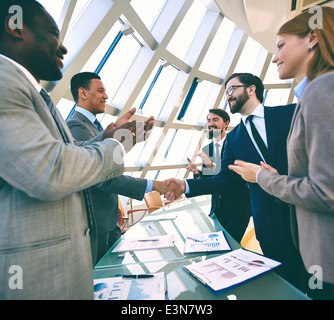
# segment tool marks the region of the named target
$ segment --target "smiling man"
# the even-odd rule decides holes
[[[121,235],[121,230],[118,224],[118,194],[138,200],[143,200],[145,193],[153,190],[162,191],[166,190],[166,184],[160,181],[135,178],[128,175],[121,175],[102,184],[99,184],[90,188],[96,220],[98,237],[97,250],[93,248],[97,253],[96,263],[100,259]],[[99,134],[103,129],[96,117],[97,115],[105,112],[106,104],[108,97],[103,82],[98,74],[90,72],[82,72],[73,76],[71,80],[71,93],[76,104],[76,108],[71,118],[66,121],[74,138],[80,141],[85,141],[91,139]],[[174,187],[179,187],[175,184]]]
[[[68,52],[59,40],[59,30],[53,19],[36,0],[0,0],[0,133],[2,140],[0,147],[1,160],[0,167],[0,299],[93,299],[93,281],[91,248],[90,244],[95,228],[89,192],[86,192],[89,187],[122,174],[124,169],[121,143],[111,138],[116,130],[106,130],[97,137],[87,142],[79,143],[74,140],[66,124],[45,90],[40,85],[41,80],[58,80],[62,78],[63,56]],[[17,5],[22,9],[23,17],[22,28],[13,27],[11,5]],[[123,125],[131,130],[135,128],[135,123],[128,122]],[[15,270],[21,270],[20,274],[12,274],[13,265]],[[22,284],[19,288],[14,285],[16,281]]]
[[[124,196],[139,200],[143,199],[148,182],[144,179],[138,179],[128,176],[120,176],[105,183],[90,187],[97,229],[97,243],[92,246],[93,260],[94,265],[98,262],[107,251],[121,236],[121,229],[118,223],[118,192]],[[84,141],[89,140],[97,136],[104,129],[96,117],[97,115],[105,112],[108,95],[99,75],[91,72],[82,72],[73,76],[71,80],[71,92],[76,105],[75,113],[67,120],[67,124],[74,138],[79,141]]]
[[[241,113],[241,122],[227,135],[219,174],[205,179],[193,179],[183,180],[170,179],[170,181],[178,182],[185,191],[187,198],[205,194],[223,193],[232,188],[238,183],[237,174],[228,168],[236,159],[259,164],[267,159],[274,164],[280,173],[287,173],[287,159],[286,142],[295,108],[295,104],[275,107],[267,107],[263,106],[264,88],[261,79],[254,75],[247,73],[235,73],[228,78],[225,83],[226,92],[225,97],[233,114]],[[305,270],[302,266],[301,259],[294,246],[291,234],[289,206],[268,195],[258,184],[248,183],[252,205],[252,212],[257,239],[259,242],[264,255],[284,263],[284,266],[277,271],[280,275],[301,289],[300,274],[306,275]]]
[[[210,215],[215,214],[221,224],[232,236],[236,240],[240,242],[248,225],[251,214],[250,196],[247,184],[240,181],[236,188],[231,188],[227,191],[223,193],[216,193],[212,195]],[[200,178],[207,178],[219,173],[221,164],[221,160],[224,148],[226,135],[226,131],[230,123],[230,118],[228,113],[221,109],[210,109],[207,118],[208,137],[213,141],[205,146],[199,155],[202,159],[203,165],[202,171],[198,169],[194,163],[193,165],[188,157],[190,164],[187,169],[193,172],[195,179]]]

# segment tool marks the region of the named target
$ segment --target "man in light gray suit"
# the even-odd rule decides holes
[[[118,217],[118,194],[139,200],[143,199],[145,192],[152,192],[152,187],[156,188],[159,181],[152,181],[144,179],[140,179],[125,175],[122,175],[102,184],[91,187],[92,198],[95,216],[97,224],[98,238],[97,262],[121,235],[121,230],[117,223]],[[80,141],[88,140],[98,135],[103,129],[96,117],[97,114],[105,112],[105,104],[108,97],[104,86],[99,75],[91,72],[82,72],[73,76],[71,80],[71,90],[76,106],[75,113],[67,120],[67,124],[74,138]]]
[[[59,31],[53,19],[38,2],[31,0],[16,0],[15,4],[21,6],[24,16],[22,29],[14,28],[9,8],[14,4],[9,0],[1,0],[0,7],[0,132],[2,139],[0,146],[0,274],[0,299],[93,299],[93,285],[92,262],[86,204],[90,205],[89,198],[86,202],[82,191],[98,183],[119,175],[123,173],[122,145],[114,139],[102,139],[114,136],[115,129],[105,131],[89,142],[76,144],[66,124],[52,102],[43,100],[49,97],[41,92],[40,80],[58,80],[62,77],[63,57],[68,51],[59,41]],[[135,131],[135,123],[128,123],[124,126]]]

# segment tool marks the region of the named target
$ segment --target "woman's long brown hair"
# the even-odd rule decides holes
[[[315,52],[314,56],[310,63],[307,74],[309,81],[327,72],[334,70],[334,8],[328,7],[322,7],[322,28],[311,29],[310,23],[314,17],[314,15],[307,11],[286,22],[278,31],[278,35],[296,35],[302,38],[306,37],[312,30],[317,37],[318,43],[313,49]]]

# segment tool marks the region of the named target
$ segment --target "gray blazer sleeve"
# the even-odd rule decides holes
[[[96,185],[99,189],[107,193],[113,193],[138,200],[142,200],[145,194],[147,183],[147,179],[142,179],[136,178],[126,175],[122,175],[112,179],[107,181],[107,182]]]
[[[318,78],[310,83],[306,88],[296,110],[288,140],[288,156],[289,176],[278,175],[266,170],[260,170],[258,177],[258,183],[264,190],[285,202],[304,208],[311,211],[333,212],[334,206],[334,173],[332,164],[334,157],[334,114],[333,110],[334,104],[334,73],[332,72]]]
[[[48,201],[61,199],[73,193],[84,189],[101,182],[122,174],[124,168],[122,155],[119,143],[111,139],[100,142],[95,142],[83,147],[79,147],[71,143],[65,144],[60,136],[55,123],[43,100],[35,89],[19,71],[13,72],[13,66],[7,72],[4,67],[2,71],[7,73],[7,78],[0,78],[0,133],[2,140],[0,147],[0,153],[7,156],[1,158],[0,167],[1,178],[14,187],[26,193],[31,197]]]
[[[146,191],[147,181],[146,179],[140,179],[125,175],[122,175],[105,182],[100,183],[94,186],[106,193],[113,193],[132,198],[139,200],[142,200]],[[98,131],[92,123],[84,116],[76,112],[67,122],[67,124],[74,138],[78,140],[89,140],[85,143],[92,143],[95,139],[99,140],[103,133],[97,133]]]

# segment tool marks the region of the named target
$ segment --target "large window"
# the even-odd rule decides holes
[[[257,59],[260,51],[260,45],[254,40],[250,37],[249,36],[246,43],[241,55],[235,68],[234,72],[238,73],[241,72],[245,72],[254,73],[256,66]]]
[[[179,58],[183,60],[184,59],[195,36],[199,26],[206,12],[205,6],[201,0],[195,0],[187,13],[184,17],[180,25],[166,49],[175,55]]]
[[[185,109],[183,114],[178,116],[178,120],[182,120],[186,123],[191,123],[195,124],[199,122],[205,122],[206,116],[209,109],[212,108],[217,97],[218,90],[213,90],[218,86],[208,81],[201,81],[196,78],[193,83],[192,87],[190,89],[187,97],[189,100],[186,99],[183,106]]]
[[[147,28],[150,29],[156,20],[157,17],[161,11],[163,7],[167,1],[165,0],[132,0],[130,4],[134,9],[137,13],[140,18]]]
[[[108,32],[101,43],[100,44],[85,64],[81,71],[91,71],[91,72],[95,71],[114,42],[117,38],[117,36],[119,33],[121,29],[122,25],[118,20]]]
[[[179,70],[164,61],[159,61],[152,73],[150,77],[143,87],[134,105],[143,114],[148,116],[152,115],[158,119],[162,109],[172,87]]]
[[[78,52],[66,66],[64,78],[57,83],[53,93],[64,119],[75,106],[69,90],[69,80],[74,73],[85,71],[98,72],[106,88],[109,99],[106,113],[97,116],[104,127],[111,122],[115,122],[119,114],[133,107],[137,108],[136,119],[141,120],[151,115],[155,116],[156,124],[151,133],[149,140],[138,144],[125,156],[126,173],[134,176],[161,180],[170,177],[184,178],[187,174],[186,166],[188,157],[200,163],[200,159],[194,155],[205,145],[209,143],[205,133],[207,112],[210,108],[217,107],[230,111],[224,99],[224,78],[232,72],[249,72],[264,76],[265,92],[265,104],[269,106],[282,105],[290,102],[292,80],[279,80],[276,66],[272,63],[268,63],[268,52],[252,38],[246,35],[230,20],[222,15],[217,8],[212,11],[213,2],[205,0],[116,0],[112,1],[98,0],[76,0],[74,9],[70,4],[75,3],[69,0],[52,1],[40,0],[60,26],[67,20],[66,37],[76,39],[76,43],[66,42],[67,48],[71,53],[74,45]],[[77,22],[85,26],[96,25],[98,32],[82,37],[83,33],[72,34],[80,31]],[[94,5],[94,9],[105,8],[98,18],[86,11]],[[230,130],[240,122],[240,114],[231,115]],[[92,51],[82,61],[80,48],[88,48]],[[72,12],[66,12],[67,8],[71,8]],[[72,74],[65,73],[70,68]]]
[[[235,28],[234,23],[229,20],[229,19],[225,17],[218,30],[202,63],[201,62],[200,70],[207,73],[214,75],[220,76],[219,71],[229,43],[233,32]]]
[[[284,105],[288,104],[288,100],[290,95],[290,89],[269,89],[265,94],[265,99],[264,104],[267,106],[271,106]]]
[[[59,26],[59,24],[61,21],[61,15],[65,1],[66,0],[53,1],[43,0],[39,0],[39,1],[50,14],[56,22]]]

